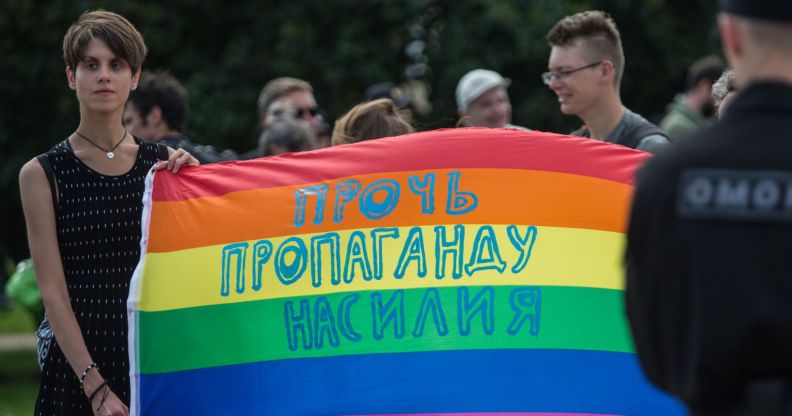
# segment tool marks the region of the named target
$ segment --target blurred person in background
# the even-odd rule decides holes
[[[151,143],[161,143],[176,149],[182,148],[186,150],[199,160],[202,164],[239,159],[238,155],[232,150],[219,151],[212,146],[194,144],[183,134],[188,118],[188,96],[186,90],[177,79],[167,72],[161,71],[154,72],[148,71],[143,71],[137,89],[131,92],[127,103],[125,107],[123,119],[125,127],[129,133]]]
[[[684,92],[676,96],[673,102],[668,105],[666,115],[660,123],[660,127],[667,132],[672,140],[684,138],[711,124],[714,120],[715,108],[712,97],[712,86],[724,71],[724,63],[719,57],[709,56],[698,60],[688,69],[685,84]]]
[[[393,101],[387,98],[383,98],[359,104],[350,110],[336,121],[333,132],[332,141],[332,146],[354,143],[362,141],[395,136],[414,132],[413,128],[408,122],[404,120]]]
[[[398,109],[402,117],[407,123],[412,124],[413,120],[413,109],[410,100],[402,89],[389,82],[384,82],[382,83],[374,84],[367,88],[364,93],[364,101],[371,101],[382,98],[390,99]]]
[[[491,70],[481,69],[474,69],[463,76],[457,84],[456,93],[456,101],[460,120],[458,125],[468,127],[509,128],[525,129],[526,128],[511,124],[512,109],[507,89],[511,81],[502,77],[499,73]]]
[[[261,157],[273,156],[285,153],[294,152],[298,152],[312,150],[316,148],[316,139],[312,131],[305,125],[290,117],[280,117],[282,118],[273,119],[266,130],[260,135],[258,150]]]
[[[258,131],[263,132],[267,127],[267,116],[270,106],[277,101],[286,102],[293,113],[293,117],[307,126],[317,138],[326,136],[327,124],[314,96],[312,87],[307,81],[290,77],[280,77],[267,82],[263,87],[258,99],[258,108],[260,125]],[[317,142],[318,147],[328,147],[330,142]]]

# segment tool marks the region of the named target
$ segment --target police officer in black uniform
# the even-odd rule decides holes
[[[640,363],[646,375],[655,385],[683,401],[694,415],[792,415],[792,0],[721,0],[718,20],[724,52],[731,66],[740,92],[717,124],[686,141],[673,144],[667,152],[651,159],[638,174],[628,234],[626,305]]]

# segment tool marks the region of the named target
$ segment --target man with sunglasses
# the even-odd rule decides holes
[[[669,144],[667,134],[641,116],[629,110],[622,104],[620,96],[620,84],[624,69],[625,60],[619,32],[609,15],[601,11],[587,11],[562,18],[546,36],[552,48],[548,64],[549,71],[542,75],[543,82],[557,95],[561,110],[565,114],[579,116],[586,125],[572,134],[622,145],[654,153]]]
[[[282,111],[287,108],[295,119],[307,125],[315,135],[319,135],[324,120],[314,96],[312,86],[304,80],[290,77],[279,77],[266,83],[259,96],[258,106],[262,131],[267,125],[268,115],[272,117],[271,110]],[[281,102],[281,108],[275,109],[270,108],[275,102]]]

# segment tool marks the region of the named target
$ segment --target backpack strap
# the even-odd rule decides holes
[[[622,140],[618,144],[635,149],[640,143],[640,141],[646,137],[653,135],[659,135],[668,139],[668,134],[656,125],[650,123],[644,124],[643,123],[635,126],[623,136]]]
[[[48,155],[45,153],[37,156],[37,159],[42,167],[44,171],[48,181],[50,188],[52,200],[53,207],[53,211],[57,212],[58,205],[59,201],[57,190],[57,185],[56,180],[54,176],[54,172],[49,159]]]
[[[159,160],[167,161],[169,157],[168,147],[166,145],[159,143],[157,143],[158,155]]]

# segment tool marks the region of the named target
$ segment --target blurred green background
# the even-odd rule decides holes
[[[659,115],[681,86],[686,67],[700,56],[719,53],[714,0],[610,0],[586,1],[528,0],[325,0],[309,1],[239,0],[231,2],[180,0],[70,1],[0,0],[0,196],[0,264],[12,265],[28,255],[17,182],[20,166],[74,131],[79,118],[77,101],[65,81],[61,44],[66,29],[83,11],[101,7],[123,14],[141,31],[151,51],[143,68],[169,70],[189,89],[191,112],[186,134],[196,142],[245,151],[255,147],[256,99],[265,81],[288,74],[311,82],[319,103],[333,121],[361,99],[365,87],[386,80],[397,84],[417,78],[430,87],[431,112],[416,119],[419,131],[456,125],[454,90],[458,80],[466,71],[479,67],[493,69],[512,79],[513,123],[535,129],[567,133],[578,126],[580,120],[560,114],[554,95],[539,81],[550,53],[544,35],[562,16],[589,9],[603,9],[612,15],[621,31],[627,60],[622,92],[625,105],[646,116]],[[0,349],[0,415],[31,414],[39,374],[32,349]],[[0,338],[34,331],[33,318],[13,302],[0,310]]]
[[[35,328],[34,313],[15,302],[3,297],[0,290],[0,416],[21,415],[27,415],[32,414],[38,387],[40,372],[36,362],[35,341],[33,333]],[[14,267],[10,260],[0,261],[0,276],[12,274]]]
[[[61,43],[68,26],[85,10],[101,7],[124,14],[143,34],[151,51],[144,68],[170,70],[190,90],[191,110],[187,133],[194,141],[244,151],[255,147],[256,99],[265,81],[286,74],[311,81],[319,102],[333,120],[359,101],[366,86],[382,81],[404,82],[408,70],[431,87],[432,112],[416,121],[420,130],[452,126],[457,122],[453,91],[460,76],[476,66],[493,69],[512,79],[510,92],[514,108],[513,123],[544,131],[570,132],[580,121],[560,114],[554,95],[540,81],[550,51],[544,35],[562,16],[588,9],[602,9],[612,14],[622,34],[627,61],[622,93],[625,105],[647,116],[662,112],[680,84],[686,67],[699,56],[719,52],[713,0],[611,0],[589,1],[528,0],[322,0],[310,1],[240,0],[231,2],[174,0],[98,1],[59,1],[1,0],[0,5],[0,183],[0,243],[16,261],[27,254],[17,181],[20,165],[72,133],[78,122],[78,103],[65,82]],[[409,56],[406,51],[411,43],[420,53]]]

